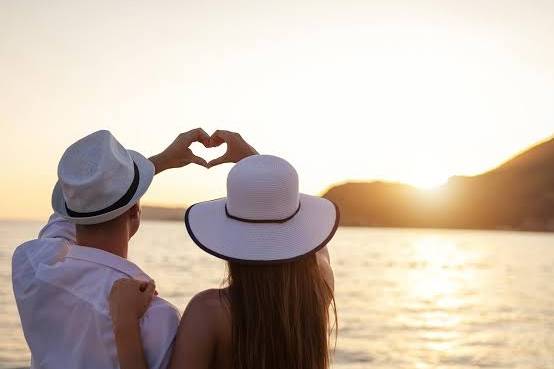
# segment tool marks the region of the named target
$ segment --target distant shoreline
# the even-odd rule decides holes
[[[353,228],[385,229],[398,230],[440,230],[463,231],[488,231],[511,232],[538,233],[554,234],[554,230],[550,230],[546,229],[542,230],[522,229],[505,227],[491,228],[440,227],[426,226],[399,226],[377,225],[371,225],[341,224],[340,227]],[[170,208],[160,207],[144,206],[142,217],[144,220],[151,221],[183,222],[183,219],[186,208]]]
[[[423,227],[409,226],[401,227],[381,225],[367,225],[345,224],[341,224],[340,228],[378,229],[389,230],[408,230],[423,231],[427,230],[450,231],[465,231],[502,232],[525,233],[537,233],[554,234],[554,230],[537,230],[501,228],[473,228],[451,227]],[[149,206],[142,206],[142,218],[145,221],[160,222],[177,222],[182,223],[186,208]],[[43,224],[46,220],[36,219],[6,218],[0,218],[0,222],[14,222],[12,223],[25,222]]]

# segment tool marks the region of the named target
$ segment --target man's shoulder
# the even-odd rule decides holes
[[[12,255],[12,267],[14,270],[26,265],[27,265],[35,269],[38,263],[55,263],[64,257],[67,253],[69,246],[68,241],[60,238],[48,238],[42,239],[40,238],[27,241],[16,247]]]
[[[144,349],[145,357],[150,368],[164,368],[168,366],[172,350],[180,319],[178,310],[169,302],[155,295],[149,307],[141,319],[140,324],[141,337]]]
[[[164,347],[170,347],[177,332],[180,320],[180,315],[176,307],[167,301],[156,296],[143,316],[140,322],[142,340],[145,348],[147,358],[150,352],[153,348]]]
[[[142,319],[142,323],[148,325],[153,322],[157,324],[161,322],[166,322],[164,323],[175,327],[179,324],[180,316],[179,310],[172,304],[166,300],[157,296],[155,296],[147,310]]]
[[[179,311],[175,305],[174,305],[170,302],[158,296],[154,296],[150,305],[147,311],[153,310],[158,310],[161,312],[159,313],[167,314],[171,314],[175,313],[179,314]]]
[[[14,256],[16,253],[20,253],[24,250],[34,249],[39,248],[47,247],[57,249],[64,248],[62,249],[67,250],[70,244],[68,240],[61,238],[37,238],[35,239],[27,240],[16,247],[14,251]]]

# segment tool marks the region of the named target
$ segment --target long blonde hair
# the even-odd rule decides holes
[[[315,253],[294,261],[276,264],[244,264],[228,261],[228,275],[230,306],[232,321],[232,369],[328,369],[330,360],[329,351],[330,334],[329,313],[330,302],[332,306],[336,329],[336,309],[332,290],[327,284],[320,272]]]

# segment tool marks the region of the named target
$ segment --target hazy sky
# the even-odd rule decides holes
[[[472,175],[488,170],[519,151],[554,134],[554,1],[391,1],[300,1],[52,1],[0,0],[0,120],[2,171],[0,217],[42,217],[50,211],[50,191],[56,179],[56,165],[64,149],[78,138],[103,127],[111,130],[123,144],[151,156],[166,146],[178,132],[201,126],[209,132],[219,128],[238,131],[261,152],[285,156],[299,171],[303,191],[318,194],[337,181],[379,179],[402,181],[421,186],[435,186],[454,174]],[[191,167],[159,175],[144,201],[159,204],[184,204],[224,195],[225,179],[230,164],[209,170]]]

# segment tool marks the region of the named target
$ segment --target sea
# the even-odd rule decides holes
[[[341,227],[329,246],[336,282],[335,289],[338,318],[337,340],[333,345],[333,368],[348,369],[368,368],[385,369],[447,368],[452,369],[491,368],[554,369],[554,234],[499,231],[472,231],[454,230],[358,228]],[[177,222],[145,221],[130,245],[130,258],[156,280],[159,294],[183,311],[192,296],[203,289],[221,286],[225,275],[224,263],[204,253],[193,244],[186,234],[184,224]],[[30,356],[20,325],[11,285],[11,256],[17,244],[35,237],[42,223],[27,221],[0,221],[0,369],[29,368]]]

